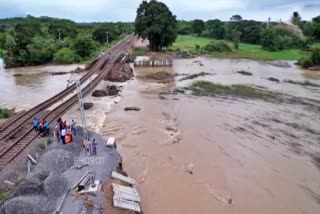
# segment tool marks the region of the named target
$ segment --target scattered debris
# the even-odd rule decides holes
[[[29,154],[27,155],[28,159],[32,162],[31,163],[35,164],[39,163]]]
[[[138,107],[125,107],[125,109],[123,110],[128,111],[139,111],[142,109]]]
[[[268,80],[271,81],[279,83],[280,81],[281,80],[271,77],[269,77]]]
[[[5,183],[12,186],[15,185],[15,184],[10,181],[6,180],[4,180],[4,184]]]
[[[239,71],[235,72],[246,76],[252,76],[253,74],[249,72],[245,71],[241,70],[243,71]]]

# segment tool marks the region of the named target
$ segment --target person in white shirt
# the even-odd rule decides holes
[[[65,144],[65,142],[66,130],[64,127],[61,131],[61,139],[63,144]]]

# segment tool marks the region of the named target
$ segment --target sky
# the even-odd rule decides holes
[[[239,14],[245,19],[250,19],[262,21],[266,21],[270,16],[272,21],[276,21],[280,20],[285,21],[289,20],[294,11],[298,11],[304,20],[310,20],[314,17],[320,15],[320,0],[160,0],[168,6],[172,13],[176,15],[179,20],[183,20],[204,19],[202,20],[215,19],[228,20],[232,15]],[[78,22],[107,21],[134,21],[137,8],[142,0],[0,0],[0,18],[15,17],[19,17],[28,15],[37,16],[47,16],[59,18],[67,18]]]

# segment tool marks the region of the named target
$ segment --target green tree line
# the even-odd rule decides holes
[[[25,18],[20,18],[0,19],[0,53],[4,60],[7,67],[44,64],[50,62],[65,63],[69,63],[85,61],[98,54],[106,48],[109,44],[118,39],[123,35],[133,32],[133,23],[76,23],[70,20],[45,17],[37,17],[28,16]]]

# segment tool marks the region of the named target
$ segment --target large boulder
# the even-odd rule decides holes
[[[94,105],[94,104],[90,102],[91,103],[84,103],[83,106],[84,110],[88,110],[92,108]]]
[[[93,97],[101,97],[108,96],[108,94],[106,90],[95,90],[92,94]]]
[[[109,96],[114,96],[119,95],[117,94],[121,91],[120,90],[117,86],[113,85],[109,86],[107,86],[107,92]]]
[[[117,64],[107,76],[105,79],[106,80],[116,82],[124,82],[129,80],[134,76],[133,71],[133,70],[130,65],[126,64],[122,65]]]

